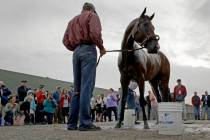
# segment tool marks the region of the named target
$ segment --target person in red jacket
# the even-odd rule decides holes
[[[63,118],[65,124],[66,122],[66,116],[68,118],[69,109],[70,105],[70,96],[68,94],[68,90],[64,88],[62,91],[61,95],[60,106],[61,110],[62,108],[62,115],[64,119]]]
[[[183,103],[182,104],[183,111],[182,116],[183,120],[186,120],[186,109],[185,102],[185,98],[187,94],[187,91],[185,86],[181,83],[181,79],[178,79],[177,82],[177,84],[174,88],[174,98],[175,102]]]
[[[192,102],[192,104],[194,108],[194,112],[195,120],[200,120],[200,111],[201,99],[200,98],[197,94],[197,92],[194,92],[194,95],[191,100]]]
[[[43,105],[44,101],[47,97],[46,98],[46,93],[43,85],[40,85],[39,89],[37,90],[35,94],[36,96],[36,101],[37,105],[36,110],[36,116],[35,114],[36,118],[36,123],[44,123],[44,113],[43,111],[44,107]]]

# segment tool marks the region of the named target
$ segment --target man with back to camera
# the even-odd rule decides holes
[[[86,131],[90,130],[91,131],[100,130],[100,127],[94,126],[91,120],[90,109],[90,102],[95,84],[97,53],[95,45],[99,48],[100,52],[100,56],[103,56],[106,52],[105,47],[104,49],[103,42],[101,32],[101,25],[100,20],[96,12],[93,4],[89,3],[85,3],[82,10],[81,14],[73,18],[69,23],[64,35],[63,43],[69,51],[74,51],[73,56],[73,63],[74,85],[74,93],[71,102],[71,110],[68,122],[68,130],[77,130],[78,118],[80,123],[79,126],[79,131]]]

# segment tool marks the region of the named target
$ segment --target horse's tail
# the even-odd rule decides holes
[[[168,67],[170,71],[170,63],[168,59],[165,54],[160,51],[158,53],[161,58],[161,64],[162,64]]]
[[[172,98],[169,87],[170,73],[170,64],[168,59],[165,55],[164,53],[160,52],[158,52],[159,55],[161,59],[161,63],[160,74],[159,72],[160,76],[160,80],[162,89],[162,95],[164,95],[164,99],[162,100],[168,101],[172,101]]]

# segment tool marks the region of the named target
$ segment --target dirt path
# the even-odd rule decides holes
[[[105,130],[94,132],[69,131],[65,129],[65,125],[32,125],[30,126],[20,126],[4,127],[0,127],[0,140],[210,140],[210,132],[204,132],[200,131],[192,132],[186,132],[181,136],[169,136],[159,135],[157,130],[153,129],[149,130],[137,129],[116,129],[108,128]],[[195,124],[194,127],[195,129]]]

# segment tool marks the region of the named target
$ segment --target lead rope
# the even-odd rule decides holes
[[[112,52],[128,52],[126,53],[131,52],[138,50],[140,50],[146,47],[141,47],[139,48],[134,49],[120,50],[108,50],[105,52],[109,52],[107,53]],[[99,63],[102,56],[100,56],[97,61],[96,67],[97,67]],[[140,45],[139,42],[138,44]],[[143,44],[142,42],[141,44]]]
[[[159,40],[160,39],[159,35],[156,35],[151,37],[149,36],[148,36],[144,39],[142,43],[136,42],[136,43],[142,47],[134,49],[119,50],[109,50],[105,52],[128,52],[126,53],[131,52],[138,50],[144,49],[146,47],[144,46],[148,40],[151,40],[149,39],[155,37],[155,39]],[[97,67],[99,63],[102,56],[101,55],[98,59],[96,66]]]

